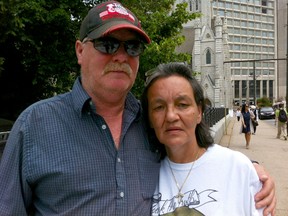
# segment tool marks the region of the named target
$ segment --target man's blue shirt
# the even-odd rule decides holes
[[[37,215],[121,215],[125,216],[140,215],[150,215],[152,198],[157,183],[160,164],[157,155],[150,151],[148,140],[143,125],[141,114],[141,108],[139,103],[132,94],[128,94],[125,105],[120,143],[120,149],[116,149],[108,126],[102,117],[95,113],[95,107],[87,93],[82,89],[80,77],[75,83],[71,92],[40,101],[27,108],[19,117],[13,127],[4,151],[0,165],[0,215],[28,215],[27,210]]]

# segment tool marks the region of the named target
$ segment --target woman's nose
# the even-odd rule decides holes
[[[178,119],[179,117],[176,109],[171,107],[172,108],[169,108],[167,109],[166,118],[167,121],[174,121]]]

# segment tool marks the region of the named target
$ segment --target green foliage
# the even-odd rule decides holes
[[[175,51],[176,47],[180,45],[185,41],[184,37],[180,35],[183,24],[201,15],[199,14],[191,14],[186,9],[187,3],[178,4],[174,11],[172,10],[175,0],[151,1],[136,1],[122,1],[122,3],[132,10],[140,19],[143,28],[151,38],[152,42],[141,57],[139,70],[137,79],[132,89],[132,91],[136,97],[140,97],[144,86],[145,72],[156,67],[159,63],[176,62],[181,62],[190,63],[191,59],[191,54],[176,53]]]
[[[268,99],[270,98],[265,97],[257,99],[257,105],[259,108],[264,107],[268,107],[272,106],[272,102]]]
[[[1,115],[13,119],[27,106],[36,101],[57,94],[68,91],[71,87],[75,78],[79,73],[74,45],[79,33],[79,29],[81,21],[87,13],[89,9],[97,3],[102,2],[101,0],[69,1],[71,0],[0,0],[0,27],[1,31],[0,46],[0,99],[1,103],[6,105],[0,107],[0,111]],[[152,42],[146,49],[140,60],[139,75],[132,90],[135,95],[139,97],[144,86],[145,72],[155,67],[160,63],[164,63],[173,61],[190,63],[191,58],[191,54],[179,54],[175,53],[175,48],[184,42],[185,38],[179,35],[182,29],[182,25],[188,21],[200,15],[198,14],[190,14],[186,9],[187,3],[179,4],[174,10],[173,7],[175,0],[164,0],[160,1],[148,0],[122,0],[121,3],[126,6],[138,16],[145,31],[150,35]]]

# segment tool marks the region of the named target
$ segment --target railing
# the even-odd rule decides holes
[[[0,152],[2,153],[8,138],[10,133],[10,131],[6,131],[4,132],[0,132]]]
[[[204,121],[211,127],[217,123],[219,121],[225,117],[225,113],[227,115],[229,110],[227,108],[221,107],[222,108],[208,107],[204,112]],[[225,110],[226,108],[226,112]]]

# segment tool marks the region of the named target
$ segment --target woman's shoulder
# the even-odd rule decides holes
[[[252,164],[249,158],[244,154],[238,151],[233,150],[222,146],[218,144],[213,144],[210,148],[209,146],[209,151],[220,160],[226,161],[232,161],[237,163],[238,164]]]

